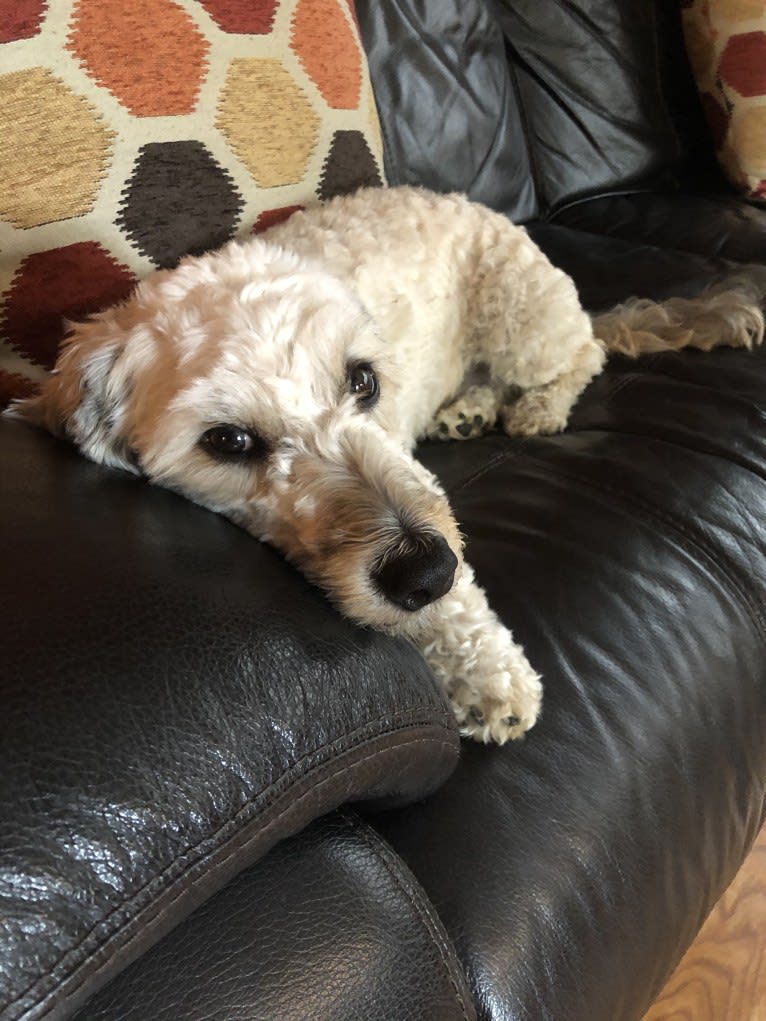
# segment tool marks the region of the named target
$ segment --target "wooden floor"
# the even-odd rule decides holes
[[[766,826],[761,832],[754,848],[732,884],[715,907],[702,930],[643,1021],[766,1021]]]

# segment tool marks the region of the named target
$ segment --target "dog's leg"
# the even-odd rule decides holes
[[[591,319],[583,309],[573,281],[550,262],[525,233],[501,218],[487,217],[483,251],[469,289],[468,338],[464,356],[468,365],[486,365],[489,375],[488,385],[498,398],[497,417],[508,434],[527,435],[558,432],[566,426],[572,406],[590,380],[604,367],[606,347],[594,337]]]
[[[478,741],[502,744],[509,739],[521,737],[535,722],[539,714],[542,692],[540,677],[531,667],[521,647],[514,642],[511,634],[489,607],[485,593],[475,582],[472,569],[464,563],[461,575],[452,590],[434,606],[439,616],[434,615],[431,626],[417,636],[416,641],[447,691],[463,734]]]
[[[498,413],[506,434],[526,436],[553,434],[562,431],[566,426],[572,409],[580,395],[596,373],[601,369],[604,359],[604,353],[597,344],[591,343],[580,352],[574,367],[558,376],[548,384],[529,388],[516,400],[502,407]]]
[[[474,438],[493,428],[496,422],[499,400],[497,392],[489,385],[477,385],[468,388],[455,399],[438,410],[426,432],[426,436],[431,439],[445,440]]]

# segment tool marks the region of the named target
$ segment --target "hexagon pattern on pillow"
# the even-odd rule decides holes
[[[730,181],[752,200],[766,201],[766,0],[682,0],[684,32],[690,61],[721,164]]]
[[[54,363],[67,318],[82,318],[128,296],[136,281],[158,267],[174,266],[183,255],[215,248],[231,237],[265,229],[306,205],[362,186],[383,184],[382,144],[367,67],[351,0],[135,0],[121,5],[105,0],[0,0],[0,175],[0,404],[27,393]]]

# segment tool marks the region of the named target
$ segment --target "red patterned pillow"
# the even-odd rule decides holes
[[[749,198],[766,201],[766,0],[683,0],[683,23],[688,53],[711,129],[720,162],[729,179]]]
[[[28,392],[55,361],[65,318],[80,318],[127,296],[136,281],[157,267],[173,266],[183,254],[217,247],[231,236],[265,228],[301,206],[363,185],[382,184],[381,142],[371,86],[351,0],[134,0],[120,4],[104,0],[0,0],[0,401]]]

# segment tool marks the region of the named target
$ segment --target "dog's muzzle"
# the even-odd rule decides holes
[[[458,561],[445,539],[440,534],[430,534],[419,540],[415,549],[402,553],[395,558],[387,561],[372,573],[372,580],[382,594],[391,602],[409,612],[414,612],[445,595],[452,586]]]

